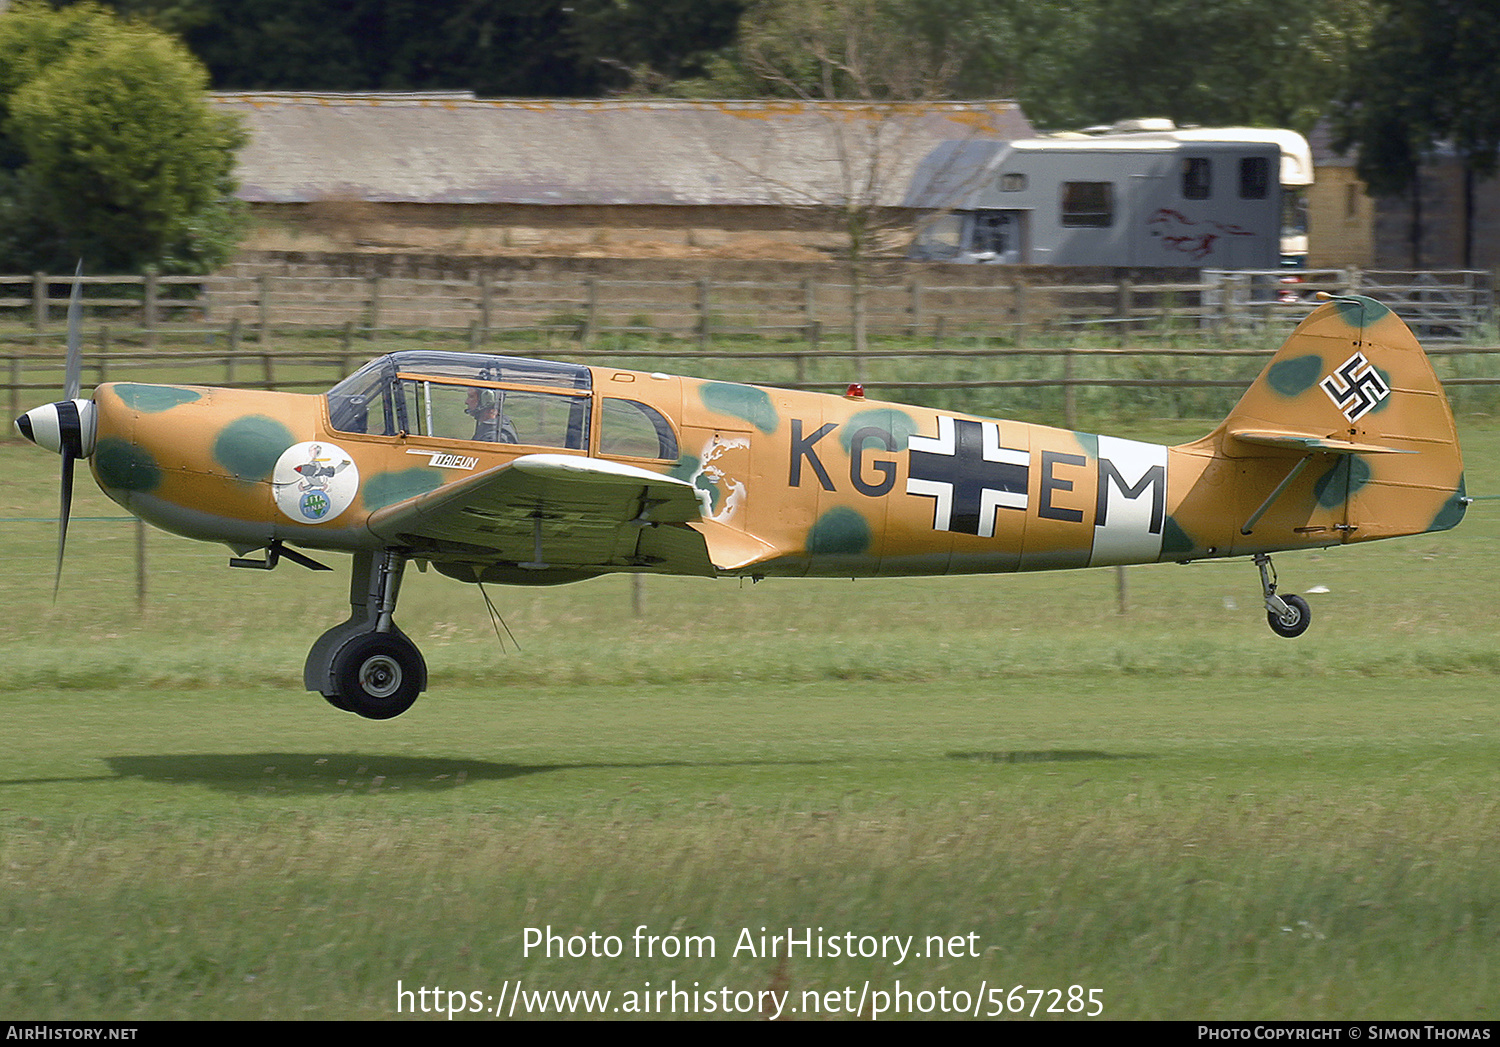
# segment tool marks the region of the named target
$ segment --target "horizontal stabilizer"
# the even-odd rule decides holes
[[[1356,454],[1415,454],[1415,450],[1365,443],[1359,443],[1302,433],[1256,430],[1244,430],[1230,429],[1226,435],[1234,439],[1247,443],[1310,452],[1322,452],[1345,455]]]

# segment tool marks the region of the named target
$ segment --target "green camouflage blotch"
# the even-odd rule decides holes
[[[1099,437],[1094,434],[1075,432],[1074,436],[1080,447],[1090,459],[1097,460],[1099,453]]]
[[[754,425],[762,432],[769,435],[775,432],[779,424],[779,415],[768,393],[764,390],[750,386],[732,383],[709,382],[700,387],[700,396],[706,408],[714,412],[742,419]]]
[[[444,478],[440,470],[429,467],[417,467],[405,470],[378,474],[365,481],[362,487],[362,494],[366,509],[372,511],[427,493],[442,485]]]
[[[1394,391],[1395,387],[1392,382],[1389,372],[1377,366],[1371,365],[1384,383],[1387,389],[1393,390],[1392,395],[1388,395],[1377,402],[1369,409],[1368,414],[1379,413],[1388,407],[1395,399]]]
[[[919,426],[906,412],[887,408],[881,408],[857,412],[843,425],[839,433],[839,440],[846,453],[852,453],[852,439],[855,434],[866,428],[875,428],[891,433],[894,445],[887,450],[901,451],[906,449],[909,437],[920,432]]]
[[[683,454],[668,475],[674,478],[693,484],[695,488],[708,496],[710,514],[716,509],[721,498],[721,493],[712,478],[701,472],[701,460],[694,455]]]
[[[145,493],[154,490],[162,481],[162,470],[149,453],[123,439],[108,437],[97,441],[93,457],[93,468],[102,486],[118,490]]]
[[[1334,508],[1345,502],[1349,496],[1363,487],[1371,479],[1370,465],[1357,455],[1347,455],[1340,458],[1338,462],[1314,483],[1314,493],[1319,505],[1324,508]]]
[[[296,441],[290,430],[280,422],[264,416],[248,416],[237,419],[226,426],[215,440],[213,451],[215,459],[236,478],[248,480],[264,480],[269,478],[280,455]]]
[[[1363,296],[1342,296],[1333,300],[1341,316],[1351,327],[1358,328],[1371,326],[1390,312],[1389,308],[1376,300]]]
[[[1194,540],[1187,534],[1173,517],[1169,515],[1165,519],[1163,529],[1161,550],[1163,555],[1174,554],[1185,554],[1193,551],[1196,547]]]
[[[1278,362],[1272,365],[1267,374],[1267,381],[1273,390],[1286,397],[1295,397],[1312,387],[1319,379],[1324,362],[1320,356],[1312,354]]]
[[[202,398],[202,394],[194,390],[170,386],[125,383],[115,385],[114,393],[130,408],[147,413],[162,412],[179,405],[194,402]]]
[[[700,459],[696,456],[683,453],[674,467],[669,471],[668,475],[674,478],[688,482],[692,481],[700,466]]]
[[[1464,518],[1468,505],[1465,489],[1465,481],[1462,475],[1457,490],[1444,504],[1435,517],[1427,531],[1441,531],[1450,529],[1458,524]]]
[[[807,551],[813,554],[836,554],[857,555],[867,551],[871,542],[871,529],[862,515],[849,507],[835,507],[821,516],[809,531],[807,539]]]

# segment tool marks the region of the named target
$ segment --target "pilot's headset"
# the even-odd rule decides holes
[[[495,410],[498,404],[498,398],[496,390],[485,388],[473,388],[476,395],[474,405],[464,409],[466,413],[476,418],[491,411]]]

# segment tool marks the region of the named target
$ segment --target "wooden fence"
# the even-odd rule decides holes
[[[1207,417],[1224,410],[1248,384],[1274,350],[1274,342],[1248,349],[1221,344],[1186,346],[1165,344],[1020,346],[987,344],[981,336],[967,347],[918,345],[857,351],[847,346],[789,343],[729,352],[678,342],[588,347],[571,338],[555,340],[552,353],[533,345],[527,353],[578,362],[661,370],[790,388],[839,391],[852,379],[865,383],[871,396],[976,411],[972,395],[1003,392],[1018,410],[1041,410],[1075,427],[1081,391],[1109,392],[1116,408],[1126,401],[1162,405],[1154,417]],[[114,341],[108,328],[84,331],[84,391],[104,381],[138,380],[306,392],[323,392],[381,350],[360,339],[330,339],[323,347],[295,348],[225,340],[205,349],[165,349]],[[1456,409],[1492,413],[1500,406],[1500,346],[1429,348]],[[11,416],[62,396],[62,352],[5,346],[0,340],[0,388],[4,388]],[[1194,391],[1223,394],[1218,401],[1185,398]],[[959,398],[936,402],[943,394]],[[1193,401],[1206,410],[1191,411]]]
[[[467,280],[260,275],[84,277],[85,311],[90,320],[154,348],[166,332],[198,329],[269,346],[281,332],[339,331],[345,339],[377,339],[384,333],[462,331],[479,340],[506,331],[565,332],[588,344],[601,335],[639,331],[690,339],[705,349],[719,336],[757,335],[800,339],[813,346],[846,333],[850,324],[850,286],[837,280],[807,279],[796,282],[610,280],[588,277],[501,280],[484,271]],[[944,339],[978,334],[1023,339],[1033,332],[1093,328],[1128,332],[1147,328],[1241,330],[1296,323],[1318,292],[1371,294],[1397,310],[1426,342],[1475,343],[1492,330],[1495,313],[1492,274],[1477,271],[1393,272],[1350,270],[1204,271],[1199,279],[1175,282],[1045,283],[1007,278],[1002,270],[985,286],[932,285],[920,279],[870,285],[867,298],[868,329],[875,334]],[[0,276],[0,340],[55,340],[63,331],[72,275]]]

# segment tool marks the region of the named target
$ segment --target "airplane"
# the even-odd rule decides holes
[[[733,577],[878,577],[1048,570],[1248,556],[1258,568],[1269,626],[1284,638],[1306,631],[1311,615],[1303,597],[1279,592],[1271,553],[1441,531],[1459,524],[1469,503],[1452,412],[1427,357],[1407,326],[1385,306],[1365,296],[1333,297],[1306,316],[1217,429],[1195,442],[1170,446],[867,399],[856,384],[844,396],[473,352],[401,351],[373,360],[320,395],[130,382],[105,383],[82,400],[74,286],[64,401],[30,410],[15,423],[24,436],[63,456],[58,566],[61,573],[74,461],[85,458],[102,491],[133,514],[167,531],[231,547],[230,566],[271,570],[282,561],[328,570],[304,550],[352,554],[348,618],[315,641],[304,665],[304,685],[338,708],[375,720],[399,716],[427,686],[427,663],[393,619],[404,569],[409,562],[466,581],[545,586],[616,572]]]

